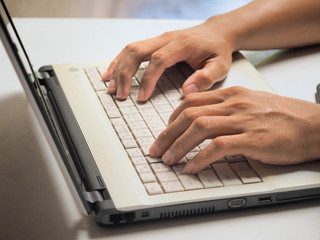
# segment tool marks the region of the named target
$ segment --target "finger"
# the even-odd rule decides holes
[[[179,137],[188,129],[194,120],[201,116],[211,116],[218,115],[222,116],[227,113],[228,109],[218,106],[213,107],[211,106],[201,106],[199,107],[189,108],[182,112],[179,117],[162,132],[150,148],[149,153],[154,157],[158,157],[162,156],[173,143]]]
[[[112,73],[117,63],[121,53],[119,53],[116,57],[109,65],[106,71],[102,76],[102,80],[106,81],[110,80]]]
[[[227,75],[231,65],[231,61],[227,60],[221,56],[217,56],[219,57],[212,58],[207,61],[205,65],[202,69],[198,70],[187,79],[183,85],[183,92],[184,96],[186,96],[190,94],[190,93],[202,91],[209,89],[213,84],[224,79]]]
[[[140,86],[140,91],[138,96],[138,100],[142,101],[146,101],[151,95],[156,83],[166,68],[170,67],[176,63],[187,59],[190,54],[190,51],[186,51],[184,44],[183,46],[177,39],[170,42],[155,52],[151,55],[149,64],[142,78]]]
[[[194,93],[190,94],[187,96],[185,98],[182,102],[174,111],[171,115],[168,123],[171,124],[184,110],[188,108],[193,107],[222,103],[224,100],[224,95],[222,95],[220,90],[216,90],[214,91],[208,92]]]
[[[237,134],[241,133],[241,129],[239,129],[235,122],[234,118],[222,116],[214,117],[203,116],[196,119],[188,129],[177,139],[174,142],[164,154],[162,158],[164,162],[170,165],[175,164],[184,156],[202,142],[206,139],[210,139],[224,135],[230,135]]]
[[[237,134],[239,135],[234,135],[222,136],[215,138],[206,148],[202,150],[191,160],[186,164],[184,171],[189,174],[196,174],[210,164],[227,155],[243,154],[242,152],[245,147],[244,143],[245,141],[245,134]]]
[[[142,61],[148,60],[153,52],[157,50],[163,46],[168,41],[165,37],[165,34],[155,38],[137,42],[129,44],[125,47],[111,64],[106,72],[103,77],[105,79],[110,78],[109,93],[117,93],[117,98],[121,99],[125,99],[129,94],[132,80],[132,78],[138,69]]]

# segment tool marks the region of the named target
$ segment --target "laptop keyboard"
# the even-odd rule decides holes
[[[211,140],[206,140],[193,149],[174,166],[169,166],[164,163],[161,158],[154,158],[149,155],[149,148],[157,137],[166,127],[170,116],[174,109],[181,103],[183,98],[182,91],[182,85],[185,79],[193,73],[190,67],[182,63],[178,63],[172,67],[168,68],[160,78],[149,100],[144,103],[138,103],[137,100],[139,88],[139,83],[148,63],[142,63],[132,81],[131,92],[128,98],[123,101],[119,101],[115,97],[108,94],[107,90],[109,82],[102,82],[101,75],[106,71],[106,67],[85,68],[84,70],[94,89],[126,151],[138,175],[145,187],[149,195],[160,194],[208,188],[213,188],[263,182],[250,165],[245,156],[240,155],[226,156],[207,167],[196,175],[187,175],[183,170],[186,163],[190,160],[202,149],[209,145]]]

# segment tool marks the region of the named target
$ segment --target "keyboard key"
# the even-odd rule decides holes
[[[185,157],[187,158],[187,160],[191,160],[199,153],[197,152],[189,152],[188,155],[187,153]]]
[[[146,160],[147,160],[149,164],[154,163],[158,163],[163,162],[162,159],[163,158],[155,158],[150,156],[146,156]]]
[[[117,136],[119,136],[121,140],[134,140],[134,139],[131,133],[129,132],[121,132],[117,134],[119,135]]]
[[[214,161],[213,163],[227,163],[227,161],[225,157],[223,157],[219,159]]]
[[[197,174],[200,180],[206,189],[207,188],[222,187],[223,185],[223,184],[218,177],[214,172],[215,171],[209,170],[204,170],[202,171],[201,171]]]
[[[98,91],[106,91],[107,89],[105,83],[102,81],[98,81],[100,82],[92,82],[92,84],[95,90]]]
[[[113,99],[112,96],[105,91],[98,91],[100,92],[96,92],[101,102],[104,104],[112,103],[115,104]]]
[[[120,111],[123,115],[130,114],[137,114],[139,113],[135,106],[121,106],[123,107],[119,107]]]
[[[153,183],[146,183],[145,186],[147,191],[150,195],[159,194],[163,193],[163,191],[160,185],[156,182],[151,182]]]
[[[185,77],[185,79],[189,78],[194,72],[194,71],[188,64],[184,62],[181,62],[177,64],[178,68],[182,73]]]
[[[156,110],[155,111],[153,104],[151,107],[153,108],[145,108],[139,109],[140,114],[144,117],[143,118],[150,116],[158,116],[158,114]]]
[[[136,148],[138,146],[135,140],[133,139],[126,139],[122,140],[122,143],[126,150],[127,149],[132,148]]]
[[[158,113],[165,112],[172,112],[173,110],[173,109],[170,104],[163,104],[161,105],[156,105],[155,108]]]
[[[143,75],[145,71],[144,69],[138,69],[138,70],[135,75],[136,79],[140,82],[141,82]]]
[[[101,101],[104,108],[107,112],[110,111],[114,110],[118,111],[118,110],[117,106],[112,102],[112,103],[105,102],[104,104],[103,100]]]
[[[115,129],[118,134],[121,133],[126,133],[130,132],[129,128],[125,125],[121,125],[119,126],[115,126]]]
[[[238,155],[233,155],[225,156],[225,158],[226,158],[228,162],[234,162],[247,161],[245,157],[243,155],[237,154]]]
[[[151,172],[151,170],[148,164],[139,164],[141,165],[136,165],[136,169],[138,173],[144,173]]]
[[[188,174],[184,172],[185,164],[180,164],[176,165],[172,166],[172,167],[174,171],[177,175],[184,175]]]
[[[159,138],[157,137],[161,134],[162,130],[152,130],[151,128],[151,131],[156,140],[156,138]]]
[[[236,163],[232,163],[230,164],[233,169],[237,172],[237,171],[246,170],[251,170],[251,168],[247,162],[234,162]]]
[[[131,121],[129,122],[128,123],[128,124],[130,128],[132,131],[138,129],[144,129],[148,128],[144,121]]]
[[[208,139],[204,140],[200,145],[199,143],[199,147],[201,150],[207,147],[212,141],[212,139]]]
[[[126,106],[134,106],[134,105],[133,101],[129,98],[124,99],[126,100],[119,100],[115,99],[115,102],[119,108]]]
[[[145,183],[156,182],[156,178],[153,173],[149,172],[145,173],[140,173],[139,175],[143,183]]]
[[[216,164],[212,164],[212,166],[221,180],[225,186],[237,185],[241,185],[242,183],[236,174],[229,165],[228,163],[218,163]]]
[[[135,113],[131,114],[124,114],[123,117],[126,121],[126,122],[130,122],[143,121],[143,120],[140,114],[138,113]]]
[[[176,87],[178,90],[179,88],[181,89],[183,84],[185,80],[185,79],[184,75],[180,72],[176,65],[175,65],[171,67],[166,69],[165,71],[168,77]]]
[[[148,156],[149,154],[149,148],[151,147],[147,146],[141,146],[141,149],[144,155],[144,156]]]
[[[186,190],[200,189],[204,188],[202,184],[199,180],[197,176],[195,175],[178,175],[178,177],[181,182],[183,186]]]
[[[133,135],[137,138],[144,137],[152,137],[152,133],[148,130],[150,129],[144,128],[140,129],[133,129],[132,131]]]
[[[152,132],[157,131],[161,131],[165,130],[166,127],[164,123],[162,122],[150,122],[152,123],[148,123],[149,128],[151,131]]]
[[[164,163],[154,163],[150,165],[152,169],[155,173],[164,172],[168,172],[172,171],[172,168]]]
[[[163,188],[166,193],[175,192],[183,191],[184,189],[180,182],[178,181],[173,181],[171,182],[165,182],[161,183],[161,184]]]
[[[158,115],[149,115],[147,116],[143,116],[143,118],[147,124],[158,123],[163,123],[161,119]]]
[[[101,77],[104,73],[105,71],[106,73],[107,67],[107,66],[101,66],[97,67],[97,69]]]
[[[132,149],[127,149],[127,151],[128,155],[132,158],[137,157],[143,157],[143,155],[139,148],[130,148]]]
[[[142,138],[137,138],[138,145],[139,144],[142,148],[142,146],[146,146],[150,147],[153,143],[155,140],[153,137],[140,137]]]
[[[244,184],[255,183],[262,182],[262,181],[253,170],[249,169],[250,170],[245,170],[237,171],[237,173]]]
[[[114,118],[118,118],[121,117],[121,114],[118,109],[114,109],[116,110],[111,110],[107,111],[107,114],[110,119]]]
[[[147,162],[145,158],[141,156],[139,157],[132,157],[131,160],[134,165],[145,164],[147,164]]]
[[[111,121],[114,126],[114,127],[119,126],[121,126],[126,125],[125,121],[121,118],[115,118],[111,119]]]
[[[175,173],[173,172],[159,172],[155,174],[157,175],[156,176],[161,183],[166,182],[175,181],[179,180],[178,179]]]

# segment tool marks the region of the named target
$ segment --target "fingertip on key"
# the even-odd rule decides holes
[[[158,154],[159,150],[156,142],[155,141],[149,149],[149,154],[154,157],[158,157]]]

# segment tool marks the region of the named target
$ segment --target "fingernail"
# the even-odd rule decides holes
[[[116,83],[114,79],[111,79],[109,83],[108,90],[109,93],[114,93],[116,85]]]
[[[144,97],[145,99],[144,93],[144,89],[142,88],[139,89],[138,97],[138,101],[144,101],[145,100]]]
[[[102,78],[102,80],[106,81],[109,80],[109,79],[111,75],[111,73],[110,75],[108,69],[107,71],[103,73]]]
[[[166,164],[170,164],[172,161],[172,154],[168,151],[162,156],[162,159]]]
[[[193,83],[189,85],[184,89],[184,95],[187,95],[191,93],[198,92],[198,90],[197,86]]]
[[[157,157],[158,155],[159,150],[156,142],[155,141],[149,149],[149,154],[154,157]]]
[[[122,99],[123,95],[123,91],[121,86],[118,86],[117,93],[117,97],[118,99]]]
[[[184,173],[185,172],[189,174],[193,174],[195,170],[195,166],[193,161],[189,161],[186,165],[184,169]]]

